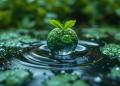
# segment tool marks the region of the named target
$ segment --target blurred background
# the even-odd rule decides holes
[[[119,83],[120,81],[120,66],[119,68],[115,67],[120,65],[120,10],[120,0],[0,0],[0,75],[1,79],[0,82],[0,86],[19,86],[21,86],[16,84],[22,83],[27,79],[23,77],[24,76],[29,78],[28,74],[25,73],[18,70],[14,72],[14,68],[24,68],[20,65],[16,59],[16,58],[22,61],[27,62],[27,60],[23,55],[26,51],[31,52],[31,50],[41,45],[42,44],[46,43],[45,41],[50,30],[54,29],[54,27],[52,27],[48,24],[48,20],[52,19],[56,19],[62,22],[64,22],[72,19],[77,21],[75,26],[73,27],[77,34],[81,41],[82,40],[90,42],[90,46],[86,45],[88,50],[84,52],[86,53],[90,51],[90,57],[96,57],[97,54],[98,57],[105,57],[105,60],[102,61],[95,65],[96,66],[92,65],[87,70],[85,73],[85,79],[86,79],[86,75],[90,81],[87,82],[94,83],[90,85],[92,86],[119,86],[119,84],[116,84],[112,81],[106,80],[108,77],[106,78],[107,74],[110,74],[112,78],[117,77],[116,79]],[[28,69],[33,70],[33,74],[39,72],[40,74],[40,78],[37,74],[37,78],[40,79],[42,78],[44,80],[42,82],[47,79],[48,73],[46,73],[50,71],[45,72],[40,70],[36,71],[37,67],[34,71],[34,67],[29,68],[25,67],[25,69]],[[51,64],[51,61],[45,60],[46,61],[44,61],[40,59],[35,60],[33,56],[32,62],[28,62],[28,63],[32,63],[34,65],[37,61],[38,66],[43,66],[49,65],[49,61]],[[100,47],[106,45],[102,50],[95,46],[94,47],[94,43],[96,43],[100,44]],[[45,50],[43,53],[42,49],[38,55],[44,55],[42,56],[48,57]],[[68,78],[72,76],[67,75],[69,76],[64,76],[67,78],[60,78],[60,79],[63,83],[64,79],[65,81],[69,81]],[[5,70],[3,69],[11,69],[11,71],[5,72],[1,72],[1,70]],[[81,73],[85,71],[80,71],[80,73],[76,71],[76,73],[80,74],[80,76],[84,76],[83,74]],[[41,86],[40,84],[36,85],[33,84],[29,86]],[[54,83],[59,77],[57,79],[55,78],[51,81]],[[106,60],[106,57],[110,57],[110,59],[114,59],[109,61],[109,59]],[[54,65],[50,65],[50,67],[54,68]],[[102,84],[100,82],[105,83],[107,84],[101,85]],[[87,59],[89,56],[89,52],[85,57],[88,55]],[[83,63],[84,59],[82,60],[81,58],[81,62]],[[97,80],[93,82],[91,79],[95,80]],[[41,81],[42,80],[38,80],[34,79],[37,81]],[[55,71],[55,74],[57,74],[57,71]],[[17,85],[12,85],[11,83],[15,84]],[[74,85],[76,86],[80,86],[80,84],[78,85]],[[1,84],[1,82],[3,82],[2,84],[6,85],[2,85]],[[10,64],[9,66],[5,64]],[[100,85],[97,85],[97,83],[100,84]],[[100,55],[98,54],[100,51]],[[26,86],[28,85],[24,85],[22,86]],[[22,75],[23,78],[21,78]],[[84,46],[84,41],[83,44]],[[94,51],[95,48],[95,53]],[[36,52],[35,53],[37,56]],[[107,56],[102,56],[105,55]],[[29,55],[28,58],[29,60]],[[94,60],[93,63],[95,62]],[[39,64],[41,61],[40,65]],[[114,66],[115,68],[112,67]],[[10,76],[5,76],[8,75]],[[92,76],[93,78],[90,77]],[[61,86],[61,81],[60,83]],[[54,85],[49,85],[52,86]],[[84,85],[87,86],[89,85]]]
[[[12,27],[21,28],[38,29],[42,30],[43,29],[49,29],[47,22],[47,20],[52,19],[57,19],[61,21],[65,21],[71,19],[76,19],[77,21],[77,25],[80,27],[87,27],[105,25],[119,26],[120,24],[120,0],[0,0],[0,28],[3,29]]]

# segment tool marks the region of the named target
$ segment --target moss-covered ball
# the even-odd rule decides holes
[[[78,40],[77,36],[74,30],[70,29],[64,29],[56,28],[54,29],[48,34],[47,43],[49,49],[53,52],[57,54],[62,55],[67,54],[75,50],[76,46],[77,46]]]

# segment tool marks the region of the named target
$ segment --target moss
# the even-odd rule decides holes
[[[31,80],[31,73],[29,71],[20,69],[16,69],[12,70],[8,70],[0,72],[0,83],[1,81],[0,85],[5,86],[20,86],[26,82],[30,80]]]
[[[108,44],[106,45],[100,49],[102,53],[102,54],[106,55],[110,57],[110,59],[114,59],[115,58],[119,60],[120,60],[120,45],[116,44]]]
[[[87,83],[82,80],[79,80],[79,77],[76,75],[69,74],[65,73],[67,74],[61,74],[53,77],[46,81],[45,86],[64,86],[62,85],[67,86],[89,86]]]
[[[70,35],[63,35],[61,39],[63,43],[68,43],[72,42],[71,37]]]
[[[71,29],[62,30],[58,28],[56,28],[52,30],[49,34],[47,39],[47,43],[49,48],[50,49],[53,51],[57,51],[55,52],[62,51],[72,51],[76,48],[78,41],[78,39],[76,33]]]

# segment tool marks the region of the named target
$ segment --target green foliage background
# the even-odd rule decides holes
[[[70,19],[76,19],[78,23],[78,24],[83,25],[87,24],[88,25],[108,24],[119,25],[120,23],[120,0],[0,0],[0,26],[1,28],[6,27],[16,26],[17,27],[33,28],[33,27],[42,29],[45,25],[49,19],[54,18],[64,21]]]

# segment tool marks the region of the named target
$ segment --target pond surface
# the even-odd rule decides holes
[[[120,82],[115,79],[114,80],[111,76],[109,77],[110,72],[113,67],[119,67],[120,65],[120,64],[119,60],[115,59],[109,59],[105,58],[106,56],[101,53],[100,48],[104,46],[107,42],[110,43],[115,43],[119,44],[119,41],[110,42],[112,41],[107,39],[109,38],[99,39],[92,39],[80,38],[85,40],[79,40],[77,47],[74,52],[73,52],[70,54],[62,56],[52,55],[50,51],[47,47],[45,39],[39,42],[32,42],[28,43],[21,41],[21,45],[22,49],[20,50],[23,52],[18,55],[15,55],[11,57],[7,63],[1,65],[1,68],[10,69],[26,69],[30,70],[31,73],[32,71],[33,77],[32,81],[27,84],[26,86],[45,86],[45,81],[49,78],[59,74],[64,73],[77,74],[80,78],[81,76],[81,80],[83,80],[87,81],[90,86],[119,86]]]

